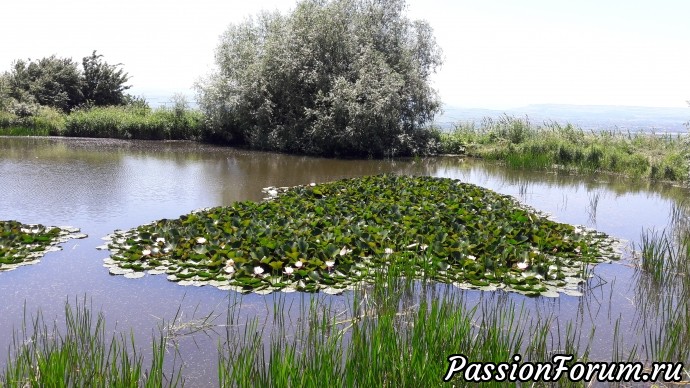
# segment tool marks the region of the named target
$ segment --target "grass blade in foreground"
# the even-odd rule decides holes
[[[21,332],[15,332],[13,342],[9,350],[7,366],[0,376],[0,386],[8,388],[19,387],[105,387],[174,386],[181,382],[178,370],[174,370],[169,377],[165,375],[163,369],[163,362],[165,351],[162,333],[160,343],[153,342],[153,359],[149,370],[144,370],[142,354],[138,354],[132,339],[123,335],[107,338],[105,332],[105,323],[102,313],[95,317],[84,299],[73,307],[67,302],[65,306],[65,330],[60,332],[56,321],[51,328],[44,320],[43,316],[40,312],[27,323],[25,319]]]

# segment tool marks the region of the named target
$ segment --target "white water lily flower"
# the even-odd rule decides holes
[[[154,247],[151,251],[153,252],[151,253],[157,254],[161,251],[160,250],[158,247]]]
[[[264,271],[265,270],[262,267],[258,266],[255,267],[254,268],[254,274],[257,275],[261,275]]]
[[[313,181],[312,183],[308,184],[312,187],[316,186],[316,185]]]
[[[295,264],[295,267],[299,269],[300,268],[304,265],[303,264],[301,261],[297,261]]]
[[[142,251],[142,255],[145,256],[147,256],[151,254],[151,250],[147,249],[145,249]]]
[[[235,272],[235,268],[232,266],[228,266],[224,268],[224,271],[229,274],[233,274]]]
[[[207,240],[203,237],[197,237],[196,240],[198,244],[202,244],[206,243]]]
[[[160,237],[156,239],[156,243],[165,243],[165,238]]]
[[[492,211],[492,207],[489,205],[488,207],[487,205],[487,210],[490,211]]]
[[[294,272],[294,268],[293,268],[289,266],[285,268],[284,271],[288,276],[292,274]]]
[[[234,265],[234,261],[231,257],[230,259],[228,259],[226,264],[230,266],[233,266]]]
[[[470,260],[475,261],[476,259],[477,258],[473,255],[469,255],[466,257]]]
[[[527,268],[528,266],[529,265],[525,262],[519,262],[521,263],[517,263],[517,268],[521,270],[523,270]]]
[[[325,261],[325,264],[329,270],[331,268],[335,265],[335,261]]]
[[[347,248],[346,246],[343,246],[339,253],[340,256],[343,256],[352,252],[352,250]]]

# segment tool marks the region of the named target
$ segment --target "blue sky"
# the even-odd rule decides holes
[[[627,1],[595,0],[562,1],[558,0],[476,0],[469,1],[409,0],[409,17],[427,20],[434,29],[437,40],[444,50],[445,64],[434,77],[434,84],[446,104],[465,107],[508,108],[540,103],[591,104],[683,107],[690,98],[690,0]],[[96,48],[109,63],[122,63],[131,77],[132,93],[148,96],[171,95],[178,92],[193,95],[192,84],[200,77],[212,70],[214,50],[219,36],[229,24],[238,22],[262,9],[290,10],[295,1],[258,0],[248,1],[186,0],[22,0],[3,5],[4,22],[0,24],[0,69],[7,70],[14,59],[43,57],[54,54],[79,60]]]

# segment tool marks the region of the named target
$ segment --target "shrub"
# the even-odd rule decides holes
[[[440,102],[429,82],[429,77],[441,63],[440,50],[427,23],[409,20],[404,16],[405,0],[383,0],[375,2],[360,0],[303,0],[291,14],[264,13],[243,23],[231,26],[222,37],[216,53],[218,72],[198,84],[201,107],[207,117],[205,138],[261,149],[325,155],[354,155],[363,156],[406,155],[426,152],[435,137],[426,126],[440,107]]]
[[[129,76],[123,70],[118,68],[122,64],[110,65],[102,60],[102,56],[93,51],[92,55],[83,58],[81,69],[78,63],[69,58],[59,58],[54,55],[37,60],[19,60],[15,61],[11,70],[0,77],[0,109],[5,108],[8,98],[27,104],[35,103],[44,106],[55,108],[64,112],[69,112],[79,107],[92,106],[123,105],[129,100],[124,91],[131,87],[124,84],[129,81]]]

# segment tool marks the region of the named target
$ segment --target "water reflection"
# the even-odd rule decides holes
[[[175,218],[194,209],[230,204],[237,201],[262,199],[261,188],[268,186],[288,186],[366,175],[386,173],[451,177],[483,186],[518,199],[553,216],[558,221],[590,226],[639,245],[641,231],[650,228],[664,229],[670,222],[678,224],[688,220],[687,190],[679,187],[611,176],[584,177],[563,172],[551,173],[510,170],[495,164],[450,157],[397,160],[336,160],[247,151],[192,143],[50,138],[0,138],[0,219],[80,227],[90,238],[66,243],[63,251],[49,254],[38,265],[0,274],[0,293],[5,297],[0,309],[0,349],[6,349],[10,341],[9,330],[21,323],[25,302],[28,313],[41,307],[47,318],[61,315],[65,298],[86,295],[94,300],[94,307],[103,310],[110,325],[127,330],[132,327],[141,345],[149,344],[151,328],[174,316],[180,305],[185,317],[203,316],[213,311],[223,311],[227,305],[228,293],[210,287],[188,288],[169,282],[162,276],[148,276],[137,281],[109,275],[101,261],[107,254],[94,248],[102,244],[100,238],[115,229],[127,229],[162,218]],[[498,299],[512,301],[539,316],[553,317],[552,327],[570,322],[582,328],[584,335],[590,335],[586,328],[595,326],[597,331],[593,341],[594,356],[608,356],[611,352],[611,339],[617,322],[621,328],[616,334],[630,337],[629,345],[644,344],[638,340],[641,300],[647,292],[640,286],[645,284],[628,263],[598,265],[584,298],[528,299],[513,294],[464,292],[469,304],[484,303],[499,305]],[[188,345],[185,370],[189,385],[214,385],[217,336],[198,336]],[[303,304],[314,295],[244,296],[242,313],[267,320],[276,297],[289,306]],[[663,300],[648,299],[647,308],[663,304]],[[347,295],[326,299],[346,304]]]

